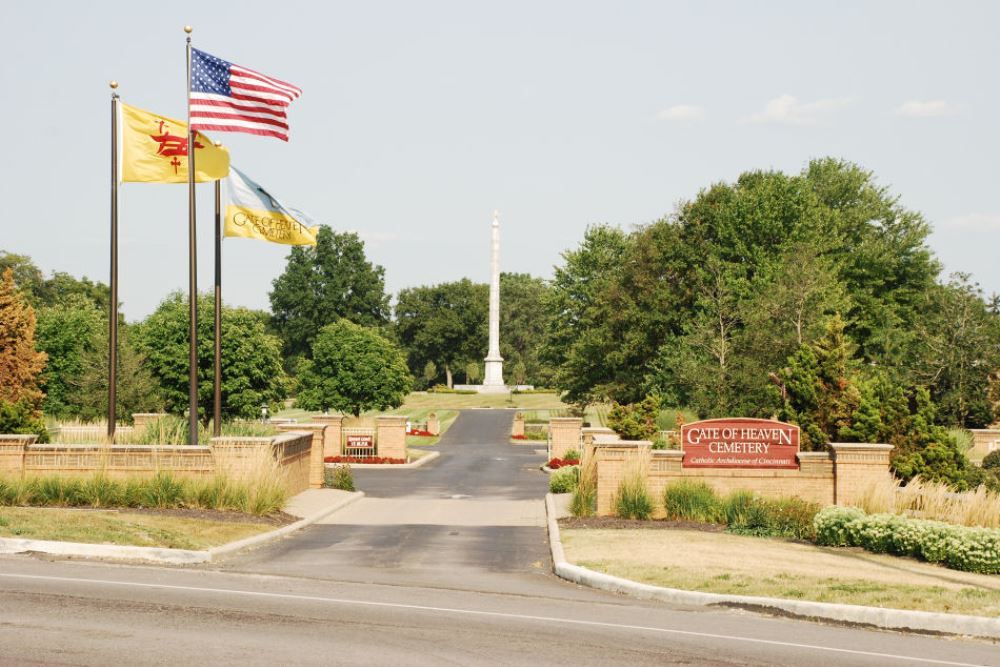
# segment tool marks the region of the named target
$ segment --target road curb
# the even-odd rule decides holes
[[[344,465],[348,465],[353,469],[411,469],[420,467],[440,456],[440,451],[433,451],[415,461],[404,464],[373,464],[351,463],[346,464],[333,462],[329,463],[324,463],[325,467],[331,468]]]
[[[545,499],[549,539],[555,575],[577,584],[643,599],[652,599],[675,604],[702,606],[727,606],[758,610],[768,609],[796,617],[836,621],[902,631],[917,631],[1000,639],[1000,619],[994,618],[827,603],[752,596],[730,595],[681,590],[644,584],[594,571],[568,562],[561,541],[553,494],[547,494]]]
[[[11,538],[0,538],[0,554],[14,554],[31,552],[54,555],[127,560],[139,560],[172,564],[194,564],[210,562],[221,556],[252,546],[256,546],[282,537],[321,520],[363,497],[364,492],[355,492],[336,503],[310,516],[283,527],[205,550],[196,550],[52,541]]]

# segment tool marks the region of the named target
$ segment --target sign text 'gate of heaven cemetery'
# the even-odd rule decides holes
[[[768,420],[744,418],[706,420],[682,425],[681,430],[682,448],[684,452],[683,468],[798,468],[799,426]]]

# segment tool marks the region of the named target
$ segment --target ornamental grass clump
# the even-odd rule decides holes
[[[957,492],[945,484],[927,481],[915,476],[904,487],[898,479],[887,479],[868,485],[854,503],[868,514],[891,513],[973,527],[1000,528],[1000,495],[982,486],[969,491]]]
[[[695,521],[707,523],[719,523],[723,516],[721,501],[713,489],[703,482],[683,480],[666,486],[664,493],[664,507],[667,519]]]
[[[645,520],[651,517],[653,510],[653,501],[647,487],[650,454],[649,447],[638,447],[635,452],[629,452],[626,456],[623,468],[623,473],[613,500],[616,514],[619,518]]]
[[[353,474],[349,464],[344,464],[325,469],[324,475],[324,486],[335,489],[352,492],[356,490],[354,483]]]
[[[573,492],[569,511],[576,517],[587,517],[592,516],[596,513],[597,501],[597,461],[593,448],[585,448],[583,453],[578,471],[576,487]]]

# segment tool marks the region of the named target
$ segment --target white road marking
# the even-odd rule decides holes
[[[960,667],[978,667],[973,663],[956,662],[901,655],[781,641],[666,628],[523,614],[396,603],[353,600],[348,599],[219,588],[188,586],[40,575],[0,573],[0,577],[11,579],[22,579],[154,589],[186,591],[277,599],[283,599],[336,604],[477,616],[557,623],[688,636],[722,640],[873,657],[927,664],[946,665]]]

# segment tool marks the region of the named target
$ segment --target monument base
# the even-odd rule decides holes
[[[482,385],[454,384],[453,389],[460,391],[474,391],[478,393],[506,393],[512,391],[532,391],[535,385]]]

